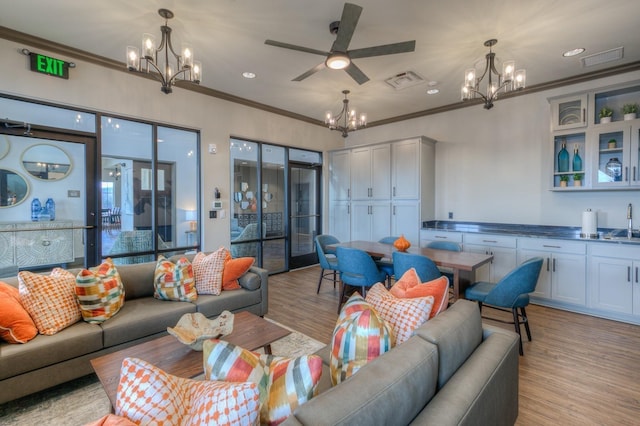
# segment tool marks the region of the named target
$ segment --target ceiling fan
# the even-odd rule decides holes
[[[352,50],[347,50],[363,8],[355,4],[345,3],[340,21],[330,23],[330,32],[337,35],[329,53],[314,49],[271,40],[265,40],[265,44],[324,56],[326,60],[297,77],[291,81],[301,81],[326,67],[333,69],[344,69],[359,85],[366,82],[370,79],[353,63],[352,59],[363,58],[415,51],[415,40]]]

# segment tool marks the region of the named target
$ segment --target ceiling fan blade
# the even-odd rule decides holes
[[[369,81],[369,79],[352,61],[350,64],[345,70],[357,83],[361,85]]]
[[[357,5],[349,3],[345,3],[339,25],[337,36],[330,51],[346,52],[354,32],[363,8]]]
[[[415,49],[415,40],[409,41],[384,45],[375,46],[366,48],[352,50],[347,52],[350,58],[362,58],[385,55],[409,52],[413,52]]]
[[[286,43],[276,41],[272,40],[265,40],[265,44],[283,48],[315,54],[325,56],[329,56],[330,53],[322,51],[301,46],[294,45]]]
[[[324,62],[322,62],[299,76],[293,79],[292,81],[301,81],[312,75],[317,72],[325,68],[325,66]]]

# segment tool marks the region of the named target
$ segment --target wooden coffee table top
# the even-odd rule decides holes
[[[106,392],[113,407],[115,408],[117,389],[122,361],[127,357],[135,357],[148,362],[170,374],[181,377],[191,378],[203,374],[203,352],[193,350],[181,343],[174,336],[168,335],[90,360],[91,364]],[[284,337],[292,332],[247,311],[234,314],[234,325],[232,333],[221,339],[249,350],[255,350],[263,347],[269,352],[271,343]]]

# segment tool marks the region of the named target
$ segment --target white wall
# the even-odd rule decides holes
[[[632,203],[636,212],[640,212],[640,191],[554,192],[549,190],[555,160],[551,142],[550,112],[548,98],[640,79],[640,71],[571,86],[497,101],[493,109],[487,110],[478,105],[351,133],[344,143],[345,147],[425,135],[438,141],[436,145],[436,219],[446,221],[448,212],[454,212],[454,220],[571,226],[581,226],[581,212],[588,208],[598,212],[598,227],[626,228],[626,205]],[[640,219],[635,221],[635,226],[640,225]]]
[[[231,136],[320,151],[339,148],[341,143],[340,135],[318,126],[177,88],[169,96],[162,93],[158,82],[138,77],[131,73],[111,70],[61,55],[0,39],[0,76],[0,92],[72,106],[192,128],[201,130],[202,174],[202,197],[204,250],[213,250],[220,246],[229,244],[229,213],[230,199],[229,140]],[[70,70],[70,80],[65,80],[30,72],[28,58],[18,52],[25,47],[37,52],[76,62],[77,67]],[[213,199],[213,190],[216,186],[220,188],[227,213],[225,219],[208,219],[208,209]],[[217,155],[207,154],[208,143],[217,143]],[[0,111],[0,117],[11,118],[11,111]],[[246,84],[265,84],[255,79]]]

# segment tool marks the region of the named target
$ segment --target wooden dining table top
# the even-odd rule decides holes
[[[425,248],[412,246],[406,252],[414,254],[419,254],[430,258],[437,266],[453,268],[464,271],[473,271],[479,267],[489,262],[493,259],[493,255],[467,252],[458,252],[445,250]],[[393,245],[369,241],[362,241],[359,240],[332,244],[327,247],[331,248],[336,248],[340,246],[360,249],[375,257],[392,258],[392,253],[398,250]]]

